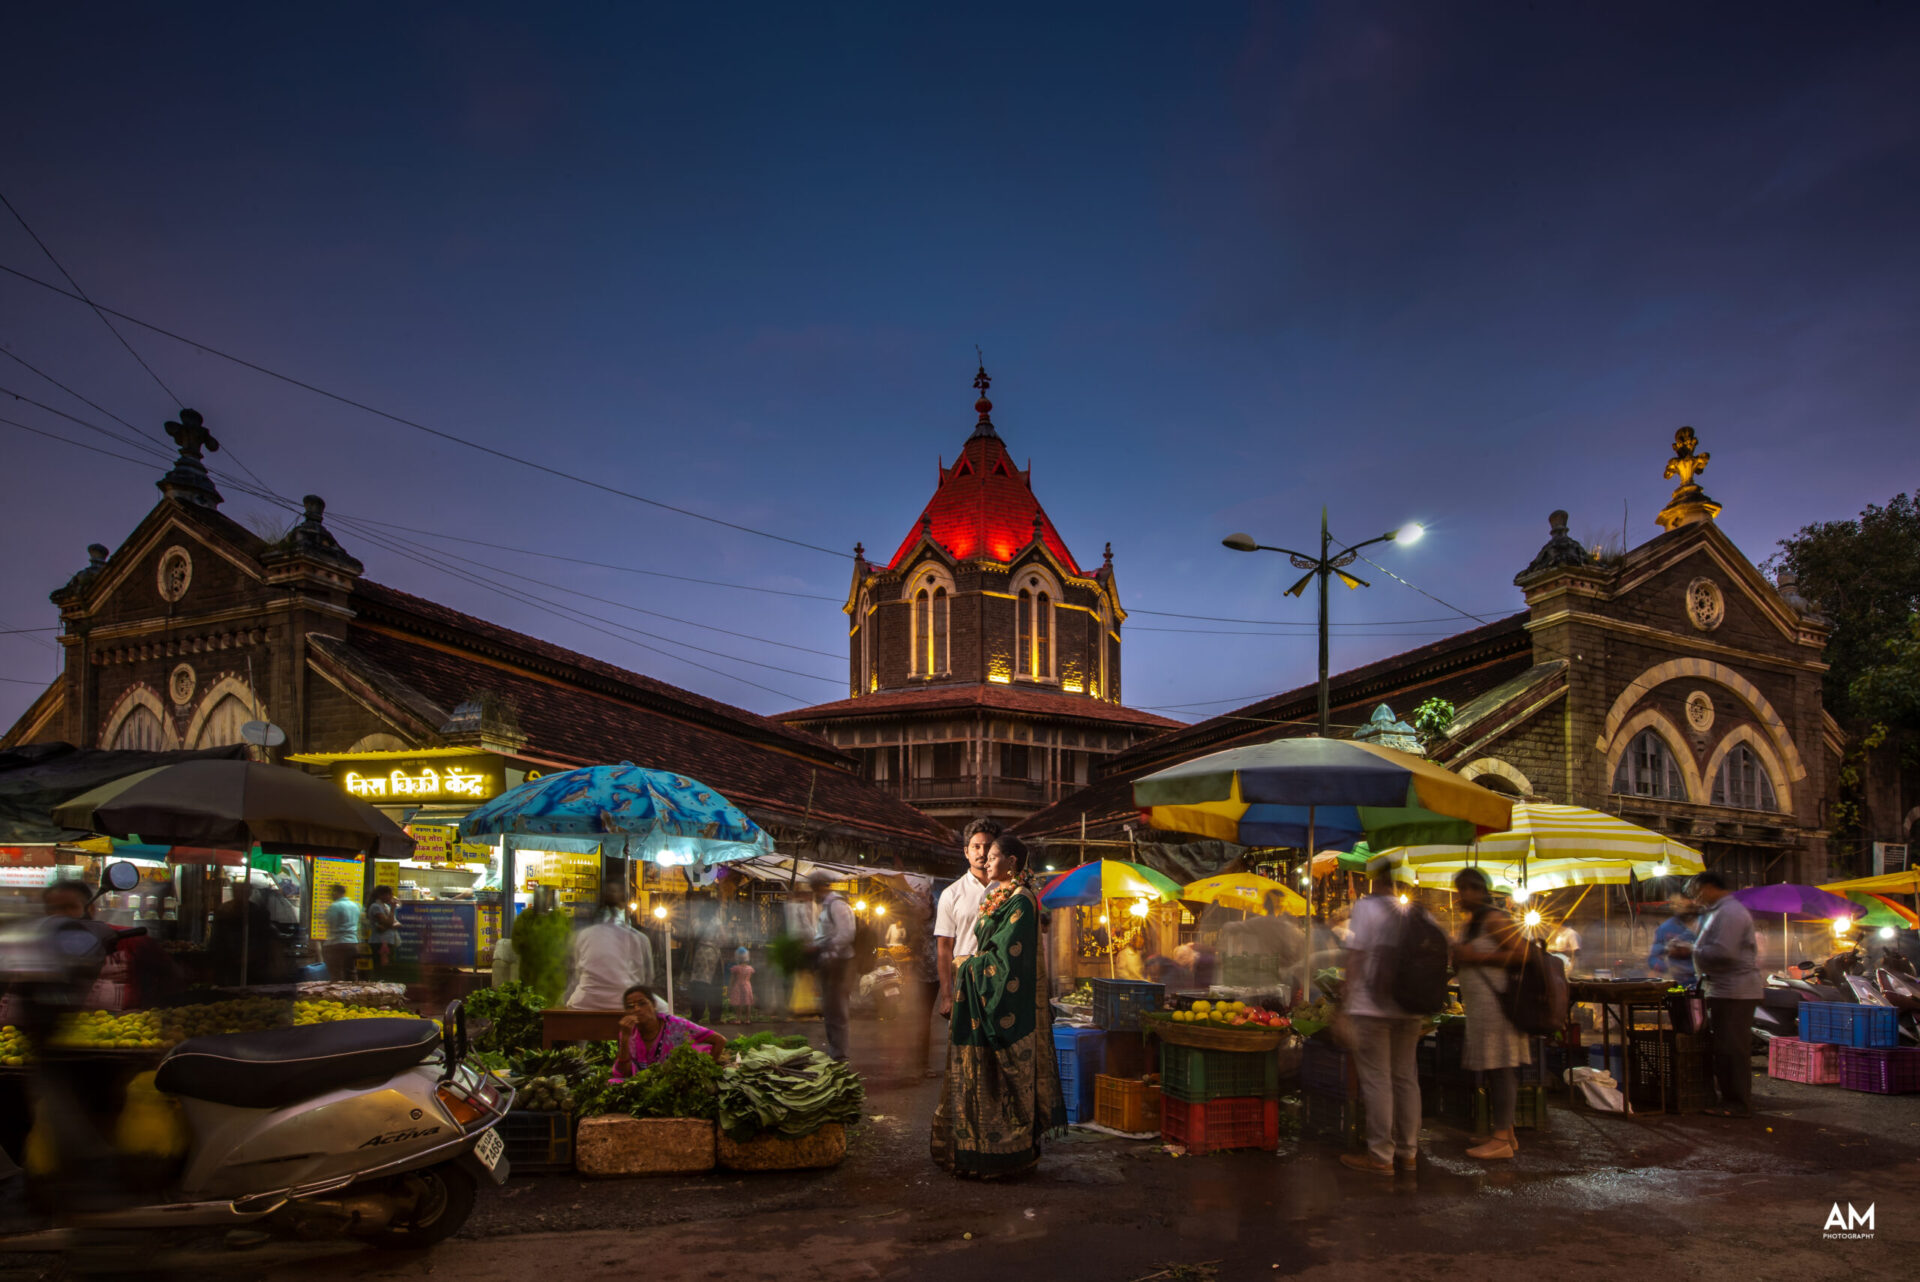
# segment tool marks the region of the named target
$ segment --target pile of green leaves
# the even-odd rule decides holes
[[[727,1043],[727,1055],[730,1060],[736,1060],[745,1052],[769,1046],[785,1049],[801,1049],[810,1047],[809,1039],[799,1035],[781,1035],[764,1031],[743,1036]]]
[[[850,1068],[811,1048],[761,1047],[745,1051],[725,1072],[719,1088],[719,1123],[730,1139],[745,1140],[767,1132],[789,1138],[807,1135],[830,1123],[857,1123],[864,1101],[864,1084]]]
[[[515,1076],[528,1078],[559,1077],[572,1084],[585,1081],[594,1075],[594,1065],[583,1048],[576,1046],[533,1050],[512,1059],[511,1070]]]
[[[790,975],[806,966],[808,960],[807,943],[799,937],[791,935],[779,935],[769,940],[766,949],[769,960],[784,974]]]
[[[565,990],[567,953],[572,930],[572,921],[569,914],[558,911],[527,910],[515,917],[512,932],[512,943],[520,974],[526,985],[540,994],[546,1006],[558,1006]]]
[[[713,1057],[684,1044],[658,1065],[640,1071],[623,1083],[613,1083],[598,1071],[574,1093],[574,1102],[581,1115],[624,1114],[639,1118],[697,1118],[715,1121],[718,1113],[718,1096],[724,1070]]]
[[[538,1049],[543,1041],[541,1013],[548,1005],[539,992],[524,984],[514,983],[495,988],[477,990],[462,1001],[469,1019],[490,1021],[491,1027],[474,1038],[474,1044],[479,1050],[512,1054]]]

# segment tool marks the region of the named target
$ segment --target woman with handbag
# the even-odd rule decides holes
[[[1465,931],[1453,947],[1453,962],[1466,1015],[1462,1068],[1488,1073],[1492,1136],[1484,1143],[1467,1149],[1467,1156],[1489,1160],[1511,1159],[1516,1155],[1515,1110],[1517,1095],[1516,1068],[1531,1063],[1531,1041],[1511,1022],[1506,1009],[1506,996],[1514,981],[1508,969],[1524,960],[1527,941],[1509,914],[1493,905],[1490,882],[1478,868],[1465,868],[1453,878],[1459,908],[1469,914]]]

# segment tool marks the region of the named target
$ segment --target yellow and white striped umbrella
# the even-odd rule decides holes
[[[1705,867],[1701,853],[1664,835],[1601,812],[1572,805],[1525,801],[1514,803],[1512,829],[1481,838],[1476,847],[1453,845],[1405,846],[1381,852],[1390,859],[1394,880],[1423,887],[1448,888],[1456,872],[1477,865],[1494,883],[1526,887],[1534,893],[1570,886],[1628,883],[1630,875],[1639,880],[1668,875],[1689,876]]]

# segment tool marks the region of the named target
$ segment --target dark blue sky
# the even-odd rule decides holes
[[[969,5],[936,18],[885,7],[578,7],[572,16],[477,7],[65,6],[13,11],[0,47],[0,187],[88,290],[104,303],[374,405],[622,487],[828,547],[891,553],[970,429],[974,343],[985,348],[1000,431],[1083,563],[1111,539],[1128,608],[1309,623],[1283,560],[1221,550],[1227,531],[1304,544],[1324,501],[1349,540],[1424,518],[1432,537],[1383,561],[1453,606],[1493,613],[1519,605],[1511,582],[1563,505],[1577,535],[1650,537],[1672,430],[1691,423],[1715,459],[1703,478],[1729,533],[1757,560],[1791,530],[1920,485],[1920,9],[1907,5]],[[505,544],[833,598],[810,600],[677,583],[441,545],[549,583],[843,657],[846,560],[722,530],[490,460],[129,328],[136,347],[246,464],[283,494],[322,493],[335,511]],[[52,626],[46,594],[82,565],[87,542],[118,543],[153,502],[156,473],[0,426],[9,476],[0,629]],[[783,693],[743,685],[429,569],[335,526],[374,577],[765,713],[844,693],[845,659],[776,648],[516,585],[624,623],[826,680],[702,659]],[[1127,637],[1127,702],[1151,706],[1258,695],[1311,679],[1310,628],[1235,635],[1145,631],[1237,627],[1134,614]],[[0,277],[0,344],[155,435],[175,407],[85,308]],[[42,633],[0,637],[0,721],[10,724],[57,662]],[[1371,591],[1336,597],[1339,621],[1435,620],[1450,612],[1375,573]],[[1469,624],[1460,620],[1343,628],[1333,661],[1347,667]],[[56,278],[28,237],[0,213],[0,264]],[[114,426],[2,358],[0,386]],[[118,448],[68,421],[2,397],[0,416]],[[225,510],[266,517],[268,505],[236,495]]]

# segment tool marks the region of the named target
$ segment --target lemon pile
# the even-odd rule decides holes
[[[24,1035],[15,1026],[7,1025],[0,1028],[0,1064],[9,1067],[18,1067],[27,1061],[30,1056]]]
[[[66,1018],[56,1035],[55,1045],[76,1049],[167,1049],[191,1037],[260,1031],[291,1026],[309,1026],[348,1020],[407,1017],[407,1012],[331,1001],[297,1001],[269,998],[243,998],[213,1003],[121,1013],[87,1011]],[[11,1025],[0,1031],[0,1065],[16,1067],[32,1059],[25,1037]]]
[[[1194,1001],[1188,1010],[1171,1012],[1171,1017],[1175,1022],[1196,1023],[1228,1022],[1231,1016],[1246,1010],[1246,1003],[1239,1001],[1228,1001],[1212,1002],[1203,999]]]

